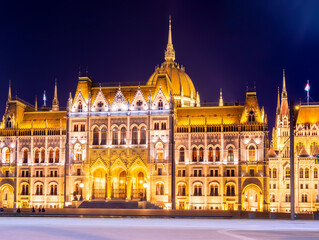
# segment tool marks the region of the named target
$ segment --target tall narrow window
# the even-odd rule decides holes
[[[74,154],[74,159],[77,161],[81,161],[82,159],[82,149],[80,144],[78,143],[76,144],[75,144],[74,148],[74,152],[75,156]]]
[[[184,184],[179,184],[178,187],[178,194],[176,195],[181,196],[186,196],[186,185]]]
[[[252,108],[249,112],[248,119],[249,122],[255,122],[255,114]]]
[[[314,170],[314,178],[318,178],[318,169],[316,167]]]
[[[304,177],[303,173],[304,173],[302,168],[301,167],[299,174],[300,176],[298,177],[303,178]]]
[[[81,102],[79,102],[78,105],[78,112],[82,112],[83,111],[83,107]]]
[[[181,147],[179,151],[180,156],[179,154],[179,160],[180,162],[184,162],[185,160],[185,151],[183,147]]]
[[[60,152],[59,149],[56,149],[55,154],[55,163],[59,163]]]
[[[285,178],[290,178],[290,169],[288,166],[285,171]]]
[[[39,157],[40,153],[39,149],[37,149],[35,150],[34,163],[39,163]]]
[[[114,127],[116,128],[113,128],[112,145],[113,144],[114,145],[118,145],[119,144],[118,137],[118,128]]]
[[[28,163],[28,151],[26,148],[23,152],[23,163]]]
[[[144,127],[142,127],[140,131],[140,144],[146,144],[146,128]]]
[[[305,178],[309,178],[309,169],[307,167],[305,170]]]
[[[104,126],[104,128],[102,128],[101,133],[101,145],[106,145],[107,143],[107,130]]]
[[[121,129],[121,145],[127,144],[126,143],[126,129],[127,128],[123,127]]]
[[[215,161],[218,162],[220,161],[220,148],[218,147],[216,147],[215,152]]]
[[[164,195],[164,184],[162,183],[156,183],[156,195]]]
[[[195,184],[194,187],[194,196],[202,196],[202,185],[200,184]]]
[[[49,163],[53,163],[53,149],[50,149],[49,154]]]
[[[204,151],[202,147],[199,149],[199,161],[202,162],[203,160],[204,155]]]
[[[273,169],[273,178],[277,178],[277,170],[275,169]]]
[[[252,161],[256,161],[256,157],[254,156],[256,156],[256,152],[255,147],[251,145],[250,147],[249,145],[248,153],[249,159],[247,160]]]
[[[99,145],[99,130],[96,126],[93,130],[93,145]]]
[[[41,152],[41,163],[44,163],[45,161],[45,149],[42,149]]]
[[[159,100],[158,105],[158,110],[163,110],[163,104],[162,100]]]
[[[234,160],[234,156],[233,149],[234,148],[230,147],[228,149],[228,162],[233,162]]]
[[[208,161],[212,162],[213,160],[213,149],[214,148],[210,147],[208,153]]]
[[[133,145],[138,144],[138,131],[137,127],[133,127],[132,132],[132,143]]]
[[[164,147],[163,149],[163,144],[159,142],[158,144],[157,142],[156,149],[156,159],[159,160],[164,159],[163,157]]]
[[[5,163],[10,163],[10,152],[9,148],[6,148],[4,154],[5,159]]]
[[[197,149],[194,147],[192,151],[192,158],[193,162],[197,162]]]
[[[315,151],[318,146],[319,145],[315,142],[312,142],[310,146],[310,155],[315,155]]]

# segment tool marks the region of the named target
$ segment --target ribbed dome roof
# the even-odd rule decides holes
[[[182,96],[190,98],[194,100],[196,100],[196,91],[194,87],[193,83],[189,76],[188,76],[184,70],[184,68],[180,68],[177,63],[173,62],[174,63],[170,63],[164,62],[161,67],[157,68],[153,74],[152,74],[147,83],[147,85],[157,85],[158,79],[160,77],[162,77],[166,75],[171,83],[172,90],[171,88],[170,90],[174,96]]]

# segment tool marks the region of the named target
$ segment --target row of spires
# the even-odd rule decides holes
[[[55,111],[59,111],[59,104],[57,90],[57,79],[55,79],[54,97],[52,101],[52,110]],[[10,101],[12,100],[11,85],[11,81],[9,80],[8,98],[8,101]],[[44,89],[43,101],[44,101],[43,107],[45,108],[46,106],[46,93]],[[38,111],[38,109],[37,96],[35,99],[35,106],[34,104],[35,111]]]

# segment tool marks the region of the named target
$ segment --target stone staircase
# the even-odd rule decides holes
[[[80,204],[78,208],[96,208],[115,209],[139,209],[139,202],[137,201],[132,201],[116,200],[102,201],[95,200],[91,201],[84,201]],[[161,208],[154,204],[149,202],[147,202],[145,206],[146,206],[146,209],[161,209]]]

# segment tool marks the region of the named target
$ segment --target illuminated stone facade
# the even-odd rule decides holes
[[[60,207],[81,204],[82,201],[119,199],[126,200],[146,200],[163,207],[170,208],[174,202],[177,209],[203,209],[269,211],[269,194],[268,165],[265,157],[268,150],[267,116],[258,103],[255,89],[246,93],[245,103],[224,103],[221,91],[219,102],[216,106],[201,106],[199,95],[184,68],[175,62],[175,53],[172,42],[171,25],[169,25],[169,34],[164,63],[155,70],[146,84],[118,86],[95,83],[86,75],[80,75],[74,97],[70,96],[65,110],[60,111],[56,88],[51,108],[44,107],[40,109],[17,98],[12,99],[10,89],[5,113],[3,117],[0,136],[1,146],[0,205],[7,207],[19,206],[24,207]]]
[[[294,140],[295,146],[294,152],[295,166],[295,207],[296,212],[310,212],[319,210],[318,187],[318,173],[319,165],[314,161],[319,152],[318,144],[319,140],[318,132],[319,112],[319,105],[305,105],[299,104],[295,109],[295,136]],[[276,112],[276,120],[275,127],[273,131],[273,146],[268,153],[269,159],[269,169],[270,207],[270,211],[290,212],[290,158],[290,143],[289,139],[290,133],[290,127],[289,129],[290,120],[285,78],[284,72],[283,81],[283,88],[280,100],[279,92],[278,93],[278,102]]]

